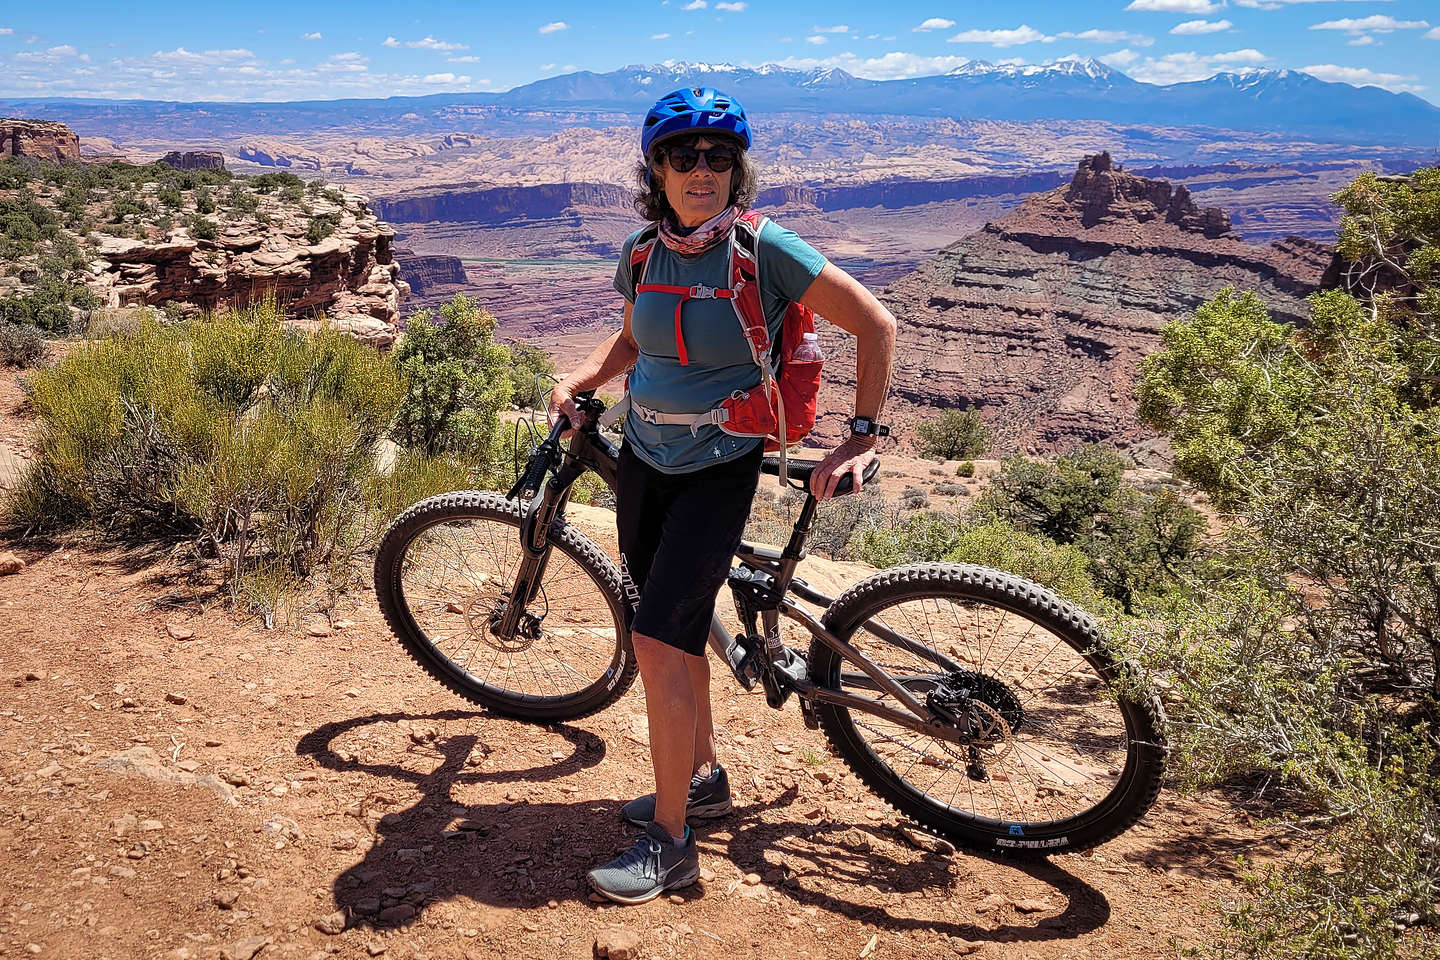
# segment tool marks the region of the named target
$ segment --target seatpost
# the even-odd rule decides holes
[[[804,558],[804,542],[813,525],[818,502],[812,493],[807,493],[807,497],[793,528],[791,537],[782,554],[783,558],[789,560],[800,560]]]

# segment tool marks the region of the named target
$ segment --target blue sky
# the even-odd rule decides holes
[[[758,0],[664,0],[525,3],[265,2],[223,5],[71,1],[0,8],[0,96],[83,96],[193,100],[292,100],[507,89],[542,77],[579,69],[603,72],[631,63],[653,64],[669,60],[841,67],[855,74],[880,79],[941,73],[969,59],[1039,63],[1070,55],[1093,56],[1141,80],[1166,84],[1248,67],[1304,69],[1324,78],[1411,92],[1440,104],[1440,3],[1435,0],[1011,0],[1004,4],[853,0],[806,5]]]

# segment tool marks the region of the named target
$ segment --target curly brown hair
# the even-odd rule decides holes
[[[648,159],[637,162],[633,172],[640,189],[633,198],[634,209],[647,221],[656,222],[673,213],[662,188],[652,188],[648,177],[652,169],[659,169],[665,161],[665,150],[672,145],[693,146],[701,137],[723,142],[736,148],[736,162],[732,169],[730,204],[738,206],[742,211],[749,209],[756,199],[758,184],[757,172],[739,139],[718,134],[698,133],[670,137],[652,146]]]

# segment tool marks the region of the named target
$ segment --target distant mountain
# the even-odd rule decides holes
[[[688,62],[628,66],[606,73],[583,71],[539,80],[501,93],[439,94],[422,97],[273,103],[187,103],[50,98],[0,100],[0,114],[62,120],[84,135],[199,137],[235,137],[263,130],[270,135],[360,129],[374,135],[426,134],[466,128],[507,135],[550,131],[557,126],[630,122],[662,93],[686,85],[715,85],[737,96],[752,113],[773,115],[951,117],[1023,122],[1066,119],[1263,132],[1335,143],[1428,145],[1440,142],[1440,108],[1410,94],[1329,82],[1291,70],[1250,70],[1167,86],[1139,82],[1091,58],[1069,58],[1045,65],[998,65],[975,59],[943,75],[882,81],[859,78],[839,69],[793,70],[770,64],[758,68]]]

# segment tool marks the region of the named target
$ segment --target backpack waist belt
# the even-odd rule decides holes
[[[685,426],[689,428],[692,436],[697,435],[700,427],[707,425],[719,425],[729,421],[730,411],[722,405],[701,413],[670,413],[650,408],[635,401],[628,393],[601,418],[602,425],[609,427],[623,415],[632,414],[639,419],[652,424]],[[736,391],[732,396],[743,396],[745,391]]]

